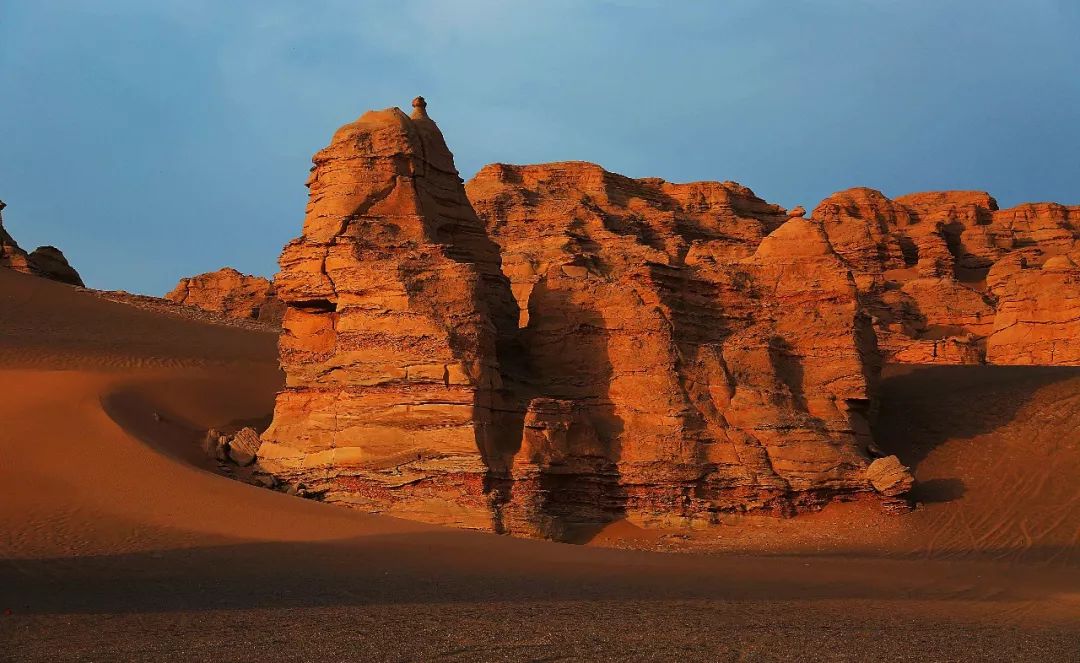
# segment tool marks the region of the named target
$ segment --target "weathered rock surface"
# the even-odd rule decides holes
[[[195,306],[201,309],[240,319],[251,319],[279,325],[284,313],[284,305],[275,295],[273,284],[266,278],[243,274],[232,268],[226,267],[219,270],[181,279],[175,288],[165,295],[165,299],[181,304]]]
[[[912,488],[914,481],[908,468],[902,464],[894,454],[881,458],[875,459],[867,469],[866,475],[871,484],[876,491],[888,497],[895,497],[907,493]]]
[[[76,286],[84,286],[83,281],[75,269],[71,267],[60,250],[52,246],[42,246],[27,254],[6,231],[3,226],[2,216],[0,216],[0,266],[35,275]],[[0,212],[7,206],[0,200]]]
[[[78,272],[70,265],[62,252],[54,246],[42,246],[37,248],[28,255],[28,260],[31,272],[42,277],[76,286],[83,286],[84,284]]]
[[[243,427],[228,440],[228,456],[230,460],[241,466],[248,466],[255,462],[261,446],[261,441],[257,432],[249,427]]]
[[[816,222],[791,217],[735,183],[672,184],[656,179],[633,180],[581,162],[528,166],[488,165],[466,186],[471,200],[498,245],[520,309],[521,338],[526,370],[514,385],[529,403],[521,449],[514,459],[509,502],[500,510],[508,530],[555,535],[576,521],[624,516],[644,525],[706,523],[725,510],[791,513],[867,488],[863,475],[875,356],[869,322],[858,310],[855,286]]]
[[[1080,253],[1054,255],[1038,265],[1035,261],[1039,256],[1014,255],[998,261],[990,270],[987,282],[997,301],[997,311],[992,332],[987,341],[987,362],[1000,364],[1080,365]]]
[[[1048,258],[1076,250],[1080,208],[1046,203],[1026,204],[1001,211],[992,196],[984,192],[954,191],[916,193],[891,200],[873,189],[859,188],[833,194],[816,207],[814,218],[822,221],[831,243],[855,275],[862,304],[873,317],[878,342],[886,360],[904,363],[999,363],[1026,362],[1036,356],[1049,357],[1044,348],[1025,355],[1019,348],[987,354],[988,339],[1000,326],[1012,324],[1008,315],[999,322],[1001,307],[999,289],[1011,298],[1010,310],[1015,310],[1017,300],[1042,301],[1035,280],[1015,270],[991,269],[999,260],[1012,263],[1022,255],[1028,264],[1037,265]],[[998,289],[988,287],[987,274],[998,271]],[[1067,280],[1053,286],[1060,295],[1070,289]],[[1002,282],[1006,272],[1019,278],[1011,287]],[[1023,345],[1023,339],[1008,340],[1012,346]],[[1008,333],[1031,328],[1031,323]],[[1058,333],[1047,328],[1046,335]]]
[[[231,434],[224,434],[212,428],[208,430],[204,438],[203,449],[207,456],[222,463],[231,462],[243,467],[253,464],[258,456],[261,445],[261,440],[257,431],[249,427],[245,427]]]
[[[260,468],[329,501],[431,521],[559,538],[575,527],[625,517],[646,525],[708,523],[725,511],[791,514],[840,498],[874,494],[865,474],[877,356],[869,320],[859,309],[855,282],[817,222],[789,215],[735,183],[672,184],[656,179],[632,180],[584,163],[486,167],[468,186],[474,212],[441,135],[418,99],[411,119],[396,109],[368,113],[336,132],[330,146],[315,155],[304,234],[285,247],[275,284],[287,307],[280,346],[287,380],[259,455]]]
[[[286,307],[279,350],[287,381],[258,455],[259,468],[302,495],[428,521],[557,539],[619,517],[645,526],[707,524],[730,512],[799,513],[839,499],[875,498],[890,510],[902,510],[913,478],[894,456],[873,460],[870,427],[881,360],[918,363],[1080,363],[1070,344],[1080,317],[1075,225],[1078,209],[1040,203],[1003,210],[982,192],[929,192],[891,200],[872,189],[852,189],[827,198],[808,219],[801,207],[788,213],[734,182],[669,183],[656,178],[630,179],[583,162],[486,166],[464,188],[442,136],[418,97],[411,118],[395,108],[369,113],[341,128],[315,157],[303,234],[284,247],[275,286]]]
[[[287,380],[260,455],[260,466],[289,484],[299,481],[323,499],[435,521],[491,528],[490,474],[499,471],[499,420],[508,408],[500,405],[502,384],[498,356],[498,326],[515,327],[516,312],[496,247],[470,206],[443,137],[418,98],[411,118],[395,108],[368,113],[337,131],[329,146],[316,154],[309,182],[310,198],[302,236],[285,246],[275,282],[286,309],[279,352]]]

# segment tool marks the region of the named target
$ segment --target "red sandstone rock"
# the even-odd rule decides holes
[[[894,458],[869,462],[871,416],[881,351],[892,361],[974,363],[990,348],[991,362],[1071,362],[1061,347],[1079,316],[1053,309],[1032,294],[1048,287],[1075,301],[1073,208],[1038,204],[1000,211],[991,196],[978,192],[930,192],[892,200],[868,188],[831,195],[808,220],[800,207],[788,213],[733,182],[672,183],[623,177],[586,162],[486,166],[464,189],[443,138],[418,97],[411,119],[395,108],[371,113],[342,128],[314,158],[304,233],[284,248],[275,284],[287,309],[279,348],[288,380],[259,453],[260,468],[304,493],[335,502],[429,521],[553,538],[621,516],[643,525],[711,523],[723,512],[795,513],[858,494],[879,494],[888,508],[900,508],[912,477]]]
[[[864,413],[870,404],[874,353],[867,319],[859,317],[853,282],[814,221],[792,218],[736,183],[670,184],[657,179],[632,180],[583,162],[527,166],[487,165],[467,186],[470,198],[500,249],[521,310],[522,338],[528,369],[518,388],[530,399],[522,447],[513,464],[512,499],[501,511],[507,530],[556,536],[574,520],[622,515],[641,524],[708,522],[722,511],[762,510],[787,513],[822,503],[838,493],[865,490],[863,449],[870,439]]]
[[[26,252],[22,250],[11,236],[3,227],[2,218],[0,214],[0,267],[10,268],[25,273],[30,273],[28,258]],[[2,211],[6,205],[0,200],[0,211]]]
[[[80,276],[74,268],[72,268],[61,251],[54,246],[42,246],[37,248],[28,255],[28,260],[31,272],[42,277],[76,286],[83,286],[84,284]]]
[[[988,285],[998,301],[993,330],[987,341],[987,361],[998,364],[1080,365],[1080,257],[1080,252],[1049,257],[1040,266],[1029,261],[1029,256],[1018,255],[1001,260],[992,267],[988,277]]]
[[[895,497],[909,492],[915,482],[908,468],[902,464],[895,454],[881,458],[875,459],[866,470],[866,475],[871,484],[876,491],[888,497]]]
[[[284,306],[275,295],[273,286],[269,280],[258,276],[245,275],[230,267],[226,267],[219,270],[181,279],[175,288],[165,295],[165,299],[181,304],[194,306],[209,311],[240,319],[252,319],[279,325],[284,312]]]
[[[287,307],[279,350],[288,381],[277,400],[274,418],[260,453],[260,467],[291,484],[299,482],[325,499],[427,520],[484,528],[492,527],[492,493],[487,484],[490,473],[501,471],[497,421],[508,408],[500,406],[502,385],[497,346],[500,326],[515,327],[516,312],[507,281],[501,274],[498,250],[474,214],[438,127],[427,117],[419,98],[412,119],[396,108],[369,113],[336,131],[330,145],[316,154],[309,182],[310,198],[302,236],[285,246],[275,284]]]
[[[1039,261],[1074,249],[1077,239],[1075,224],[1080,217],[1080,208],[1049,204],[1027,204],[1001,211],[993,198],[984,192],[953,191],[917,193],[891,200],[871,189],[854,189],[836,194],[820,203],[813,216],[822,221],[832,244],[855,274],[862,304],[874,318],[879,345],[887,360],[902,363],[978,363],[985,360],[987,338],[996,327],[997,294],[984,283],[989,266],[1019,252]],[[1022,288],[1035,286],[1031,279],[1024,279],[1011,292],[1010,297],[1034,299],[1036,292],[1021,293]],[[1005,361],[1000,351],[992,361]],[[1049,356],[1041,350],[1032,355]]]

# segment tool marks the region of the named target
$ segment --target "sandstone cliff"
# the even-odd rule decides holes
[[[625,517],[643,524],[712,522],[722,512],[763,511],[785,515],[874,491],[866,473],[878,355],[869,321],[859,306],[856,283],[818,222],[790,215],[735,183],[672,184],[656,179],[632,180],[583,163],[487,167],[464,189],[442,137],[418,98],[411,119],[396,109],[368,113],[337,131],[329,146],[315,155],[303,234],[284,248],[275,284],[286,308],[279,351],[288,378],[260,452],[259,466],[284,482],[325,500],[427,520],[523,534],[562,537],[574,528]]]
[[[836,193],[820,203],[813,216],[822,222],[832,244],[856,277],[861,303],[873,317],[878,341],[886,360],[902,363],[1029,363],[1034,356],[1049,357],[1042,350],[1024,353],[1024,338],[1016,337],[988,355],[988,339],[1005,325],[1013,329],[1005,335],[1032,334],[1056,345],[1067,343],[1069,329],[1060,323],[1036,328],[1034,322],[1015,327],[1013,317],[1017,301],[1042,302],[1043,308],[1052,308],[1042,287],[1053,281],[1052,291],[1071,299],[1069,281],[1039,280],[1008,265],[1038,266],[1050,258],[1076,250],[1080,208],[1049,204],[1026,204],[1001,211],[992,196],[984,192],[954,191],[916,193],[891,200],[873,189],[859,188]],[[992,288],[986,279],[996,271],[996,286]],[[1015,276],[1016,283],[1004,283]]]
[[[299,482],[325,499],[430,520],[483,528],[491,527],[489,475],[499,471],[499,421],[503,413],[498,345],[499,326],[514,327],[516,318],[508,281],[501,275],[499,253],[470,206],[443,137],[418,98],[412,118],[395,108],[365,114],[336,132],[329,146],[316,154],[309,182],[310,198],[302,235],[285,246],[275,283],[286,308],[279,352],[287,377],[286,389],[278,395],[273,422],[260,452],[260,466],[286,482]]]
[[[75,269],[70,266],[62,252],[54,246],[42,246],[27,255],[3,227],[2,216],[0,216],[0,266],[35,275],[76,286],[84,286],[83,281]],[[7,206],[0,200],[0,211]]]
[[[276,297],[272,282],[262,277],[246,275],[230,267],[226,267],[219,270],[181,279],[173,290],[165,295],[165,299],[181,304],[189,305],[237,319],[251,319],[279,325],[284,313],[284,304]]]

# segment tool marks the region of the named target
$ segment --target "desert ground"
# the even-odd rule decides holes
[[[103,299],[95,293],[0,269],[0,659],[14,661],[633,660],[930,660],[1071,661],[1080,653],[1080,368],[949,366],[888,368],[875,436],[880,446],[915,469],[917,510],[891,516],[869,501],[838,504],[800,518],[736,517],[706,532],[646,532],[620,522],[569,545],[430,526],[363,513],[267,490],[222,474],[199,447],[207,427],[268,421],[281,380],[273,333],[213,324]]]

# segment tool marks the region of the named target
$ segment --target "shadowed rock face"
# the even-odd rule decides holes
[[[0,266],[72,285],[83,286],[83,281],[75,269],[70,266],[62,252],[54,246],[41,246],[28,254],[22,250],[3,226],[2,217],[0,217]],[[5,204],[0,200],[0,210],[4,210]]]
[[[173,290],[165,295],[165,299],[182,304],[189,305],[235,318],[258,320],[279,325],[284,312],[284,306],[276,296],[271,281],[262,277],[246,275],[232,268],[227,267],[219,270],[181,279]]]
[[[1025,204],[1001,211],[989,193],[966,191],[929,192],[912,194],[891,200],[873,189],[859,188],[836,193],[820,203],[813,216],[822,222],[831,243],[855,275],[862,304],[873,317],[879,343],[886,360],[903,363],[1073,363],[1066,353],[1048,351],[1050,345],[1064,349],[1074,331],[1068,311],[1077,294],[1074,283],[1061,275],[1069,269],[1051,269],[1057,276],[1035,277],[1032,269],[1055,257],[1076,251],[1080,208],[1047,203]],[[1040,347],[1024,349],[1029,342]]]

